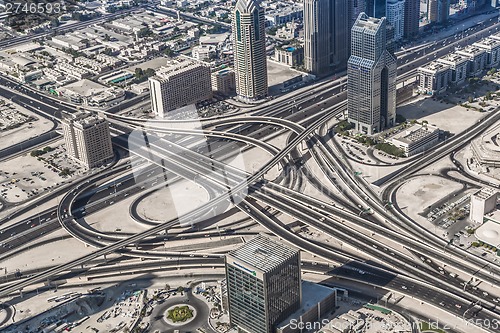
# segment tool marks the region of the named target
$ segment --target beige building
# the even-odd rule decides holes
[[[185,106],[207,100],[212,98],[211,73],[209,67],[201,63],[192,61],[184,58],[178,58],[168,66],[162,67],[157,71],[155,76],[149,79],[149,83],[152,107],[152,111],[159,117],[165,117],[168,112]]]
[[[439,139],[439,128],[429,125],[424,126],[416,124],[411,127],[397,134],[390,139],[390,142],[396,146],[404,151],[406,156],[411,156],[417,154],[426,150],[438,143]]]
[[[275,61],[279,62],[291,67],[296,67],[302,65],[304,61],[304,52],[303,47],[299,46],[286,46],[284,47],[275,47],[275,51],[274,58]]]
[[[63,118],[62,125],[67,153],[67,155],[74,159],[88,168],[93,168],[111,160],[114,155],[112,147],[110,131],[108,125],[107,120],[94,114],[81,112],[73,114],[65,114]]]
[[[227,67],[225,68],[216,70],[211,74],[212,86],[212,90],[217,93],[224,95],[230,95],[235,92],[236,86],[234,69]]]

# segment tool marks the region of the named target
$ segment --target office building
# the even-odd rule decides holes
[[[387,0],[386,13],[387,22],[394,28],[394,40],[397,41],[403,38],[404,33],[405,11],[405,0]]]
[[[427,18],[430,23],[434,23],[441,24],[447,22],[449,18],[450,4],[450,0],[428,0],[427,7]]]
[[[500,41],[493,38],[485,38],[481,40],[473,44],[473,45],[482,49],[487,53],[486,66],[488,68],[497,68],[500,63]]]
[[[270,239],[264,235],[259,235],[241,247],[227,254],[225,258],[226,278],[226,287],[227,291],[230,322],[244,332],[259,333],[274,333],[278,324],[301,307],[301,286],[300,251]]]
[[[436,61],[432,61],[431,63],[422,66],[417,69],[417,77],[419,85],[419,92],[429,94],[431,95],[440,93],[446,91],[450,82],[451,78],[451,72],[450,66]]]
[[[470,218],[472,222],[482,224],[485,215],[495,210],[497,202],[497,195],[498,191],[496,189],[488,188],[483,188],[476,192],[471,196],[470,213]]]
[[[420,8],[420,0],[406,0],[405,3],[404,15],[405,19],[404,24],[404,38],[409,39],[413,38],[417,36],[419,32]]]
[[[349,23],[349,33],[350,35],[350,30],[358,17],[362,12],[367,12],[366,8],[367,0],[350,0],[348,1],[349,7],[349,14],[348,14],[350,22]]]
[[[348,65],[348,119],[354,126],[355,130],[370,135],[377,133],[383,129],[394,125],[396,116],[396,81],[397,69],[396,58],[387,49],[387,30],[385,17],[381,19],[370,17],[362,12],[356,21],[352,29],[351,38],[351,54]]]
[[[349,5],[348,1],[312,0],[304,0],[304,64],[307,71],[317,76],[323,76],[344,70],[346,68],[349,51]]]
[[[250,102],[261,99],[267,96],[268,92],[268,84],[266,56],[266,47],[265,26],[264,9],[260,7],[260,0],[238,0],[234,9],[232,22],[234,42],[233,46],[234,56],[234,66],[236,77],[236,91],[238,96],[241,100]]]
[[[439,139],[439,128],[429,125],[422,126],[424,125],[415,124],[409,128],[397,134],[390,139],[391,143],[404,151],[406,156],[412,156],[428,149],[438,143]]]
[[[83,165],[89,169],[103,164],[112,160],[114,155],[112,147],[110,131],[107,120],[94,114],[83,112],[69,114],[63,114],[62,127],[64,136],[66,151],[67,155]]]
[[[152,110],[155,115],[162,118],[168,115],[168,112],[188,105],[198,103],[212,98],[211,75],[210,68],[204,64],[184,58],[176,58],[167,65],[160,68],[153,77],[149,78],[150,93]]]
[[[438,62],[449,66],[452,71],[451,78],[451,82],[458,85],[465,82],[467,76],[468,58],[462,55],[456,53],[452,53],[436,60]]]
[[[486,51],[482,48],[473,45],[469,45],[463,49],[456,51],[456,53],[465,57],[469,60],[468,62],[467,75],[477,77],[475,76],[480,76],[486,67],[487,61],[487,55]]]

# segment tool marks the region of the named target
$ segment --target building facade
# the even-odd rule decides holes
[[[351,36],[351,54],[348,64],[348,119],[354,126],[356,131],[371,135],[377,133],[383,129],[394,125],[396,116],[396,86],[397,66],[395,56],[387,50],[387,30],[385,17],[381,19],[370,17],[362,12],[353,26]]]
[[[482,49],[487,53],[486,64],[486,68],[497,68],[500,63],[500,41],[493,38],[486,38],[482,40],[473,44],[473,45]]]
[[[212,72],[211,76],[212,84],[212,89],[213,91],[223,95],[230,95],[234,93],[236,87],[235,74],[233,69],[226,67],[227,68],[218,69]]]
[[[394,28],[394,39],[397,41],[403,38],[404,33],[405,21],[405,0],[387,0],[386,13],[387,22]]]
[[[449,18],[450,4],[450,0],[428,0],[427,7],[427,18],[430,23],[434,23],[441,24],[447,22]]]
[[[498,191],[494,189],[490,188],[484,188],[475,193],[471,196],[470,217],[471,221],[475,223],[482,224],[484,219],[484,215],[490,213],[496,209],[497,199],[497,195]]]
[[[286,65],[292,67],[297,67],[303,64],[304,60],[304,49],[300,46],[287,46],[283,47],[276,47],[275,49],[274,60],[278,62]]]
[[[157,117],[165,117],[170,111],[192,104],[207,100],[212,98],[211,75],[210,68],[204,64],[180,58],[166,67],[161,67],[153,77],[149,78],[149,84],[152,110]]]
[[[225,258],[226,280],[229,313],[231,325],[234,325],[245,332],[260,333],[274,333],[278,324],[300,308],[301,300],[300,252],[285,245],[272,240],[265,236],[259,235],[241,247],[227,254]]]
[[[486,67],[487,61],[487,55],[486,51],[482,48],[472,45],[470,45],[465,48],[461,50],[456,51],[456,53],[461,55],[467,58],[468,62],[467,75],[475,77],[476,76],[480,76],[483,72]]]
[[[404,24],[404,38],[409,39],[413,38],[417,36],[419,32],[420,8],[420,0],[406,0],[405,3],[404,15],[405,19]]]
[[[82,112],[71,114],[64,114],[63,117],[62,125],[67,155],[75,160],[89,169],[103,164],[113,159],[114,155],[112,145],[110,132],[107,120],[96,115]]]
[[[368,16],[378,18],[386,17],[386,4],[387,0],[366,0],[366,12],[365,12]]]
[[[456,53],[452,53],[445,56],[441,58],[437,59],[437,62],[450,66],[452,72],[451,77],[451,82],[458,85],[464,83],[467,77],[468,58],[462,55]]]
[[[419,87],[419,92],[433,95],[446,91],[450,82],[451,78],[451,72],[450,66],[436,61],[430,63],[420,67],[417,70],[417,75]]]
[[[242,101],[255,101],[266,97],[268,93],[268,84],[266,52],[265,22],[264,9],[260,7],[260,0],[238,0],[234,9],[232,23],[234,43],[233,42],[234,60],[234,66],[236,77],[236,88],[237,94]]]
[[[349,1],[313,0],[304,0],[304,64],[307,71],[317,76],[323,76],[346,69],[349,50]]]

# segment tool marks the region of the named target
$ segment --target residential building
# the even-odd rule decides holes
[[[405,0],[404,21],[404,38],[409,39],[413,38],[417,36],[419,32],[420,10],[420,0]]]
[[[441,58],[437,59],[437,62],[442,63],[449,66],[452,71],[451,78],[451,82],[458,85],[465,82],[467,76],[468,58],[462,55],[455,53],[451,53]]]
[[[351,34],[351,54],[348,65],[348,119],[354,126],[355,130],[370,135],[377,133],[383,129],[394,125],[396,116],[396,86],[397,66],[395,56],[387,50],[387,35],[386,18],[381,19],[370,17],[362,13],[355,22]]]
[[[468,62],[467,75],[475,77],[480,76],[486,67],[487,59],[487,55],[486,51],[482,48],[473,45],[469,45],[463,49],[456,51],[456,53],[465,56],[469,60]]]
[[[268,10],[266,11],[265,16],[266,21],[272,26],[277,25],[282,25],[295,20],[301,20],[303,17],[303,8],[302,4],[295,4],[287,3],[287,5],[283,7],[280,6],[274,9]]]
[[[433,61],[430,63],[425,65],[418,68],[417,71],[419,87],[419,92],[433,95],[434,94],[440,93],[446,90],[451,80],[451,76],[452,72],[449,65],[437,61]]]
[[[233,69],[228,67],[224,67],[224,68],[213,71],[211,75],[212,90],[217,93],[228,96],[234,93],[236,88],[235,74]]]
[[[112,147],[110,131],[107,120],[94,114],[83,112],[69,114],[64,114],[62,124],[67,155],[83,165],[89,169],[103,164],[111,160],[114,155]]]
[[[249,102],[261,99],[267,96],[268,92],[265,25],[264,10],[260,5],[260,0],[238,0],[234,9],[232,22],[234,42],[233,46],[234,56],[234,65],[236,76],[236,88],[237,94],[241,100]]]
[[[486,66],[488,68],[497,68],[500,64],[500,41],[493,38],[485,38],[481,40],[472,45],[482,49],[487,53]]]
[[[301,302],[301,267],[299,250],[295,249],[271,239],[266,236],[259,235],[239,248],[228,253],[225,258],[226,278],[230,323],[242,331],[256,333],[274,333],[278,324],[300,308]]]
[[[279,62],[291,67],[296,67],[302,65],[304,60],[304,51],[303,47],[299,46],[284,46],[282,47],[275,47],[275,51],[274,58],[275,61]]]
[[[210,68],[203,63],[197,62],[182,58],[177,58],[168,66],[161,67],[153,77],[149,78],[152,110],[157,117],[165,117],[170,111],[192,104],[198,103],[212,98],[211,75]]]
[[[349,51],[349,17],[348,19],[349,8],[348,1],[312,0],[304,0],[304,64],[307,71],[317,76],[323,76],[344,70],[346,68]]]
[[[405,0],[387,0],[386,13],[387,22],[394,28],[394,40],[397,41],[403,38],[404,33],[405,21]]]
[[[424,125],[416,124],[393,136],[390,140],[392,144],[404,151],[406,156],[412,156],[419,153],[424,151],[435,145],[439,140],[439,128],[429,125]]]
[[[498,190],[491,188],[483,188],[476,192],[471,196],[470,213],[470,217],[471,221],[475,223],[482,224],[484,219],[485,214],[488,214],[496,209],[497,202],[497,198]]]
[[[427,7],[427,18],[430,23],[434,23],[441,24],[447,22],[449,18],[450,4],[450,0],[428,0]]]

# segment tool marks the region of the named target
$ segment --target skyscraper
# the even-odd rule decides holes
[[[443,23],[447,21],[449,17],[450,4],[450,0],[428,0],[427,9],[427,17],[430,23]]]
[[[405,16],[404,27],[404,37],[408,39],[415,37],[418,33],[419,29],[420,11],[420,0],[406,0],[405,3],[404,18]]]
[[[265,24],[264,10],[260,6],[260,0],[238,0],[234,9],[232,23],[234,42],[233,46],[234,56],[234,66],[236,77],[236,91],[239,98],[245,101],[254,101],[266,97],[268,93],[268,85],[266,55]]]
[[[304,62],[306,70],[316,75],[323,76],[345,69],[347,64],[349,48],[349,6],[348,1],[310,0],[304,0]]]
[[[377,18],[381,18],[386,16],[386,1],[388,0],[366,0],[366,12],[369,16]]]
[[[394,38],[396,41],[401,39],[404,33],[405,11],[405,0],[387,0],[386,13],[387,22],[394,28]]]
[[[396,85],[397,65],[395,56],[387,50],[388,41],[386,19],[373,18],[361,12],[353,27],[351,34],[351,54],[348,64],[348,120],[354,125],[356,130],[370,135],[378,132],[384,128],[394,125],[396,114]]]
[[[272,240],[265,236],[259,235],[241,247],[227,254],[225,258],[226,278],[226,283],[230,320],[231,324],[246,332],[259,333],[274,333],[277,324],[282,321],[300,308],[301,298],[300,251]]]

